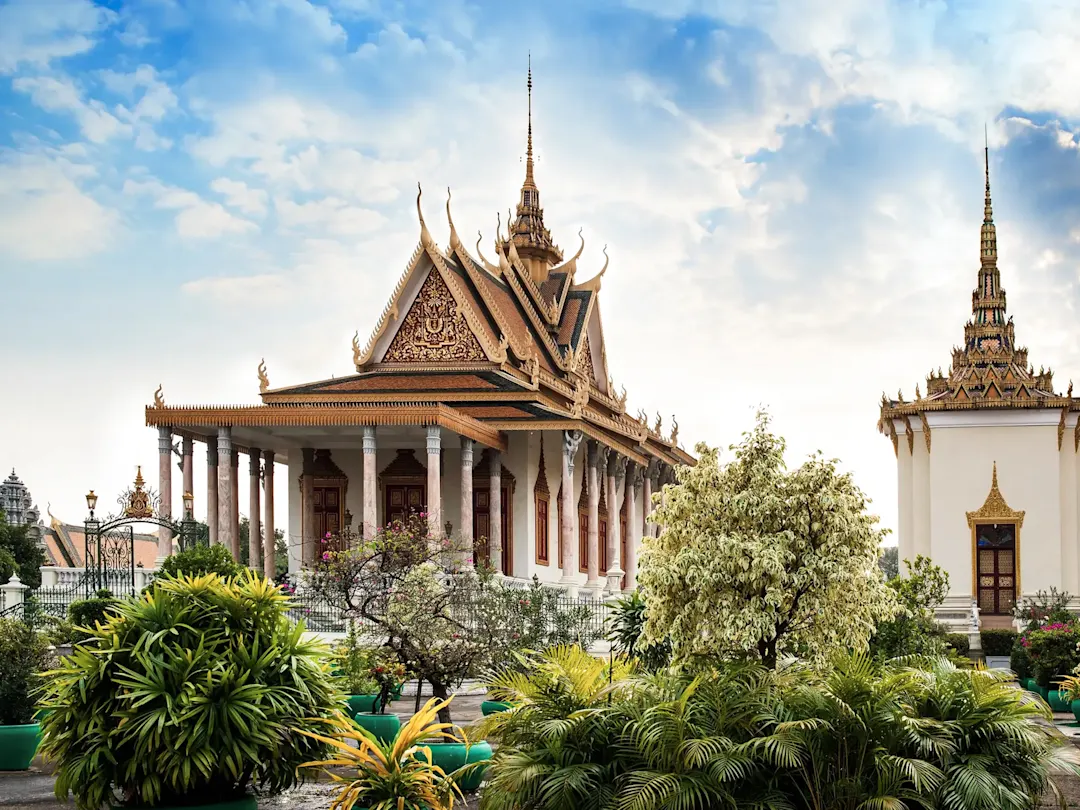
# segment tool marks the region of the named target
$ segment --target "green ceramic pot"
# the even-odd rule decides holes
[[[1080,723],[1080,699],[1071,701],[1070,708],[1076,721]]]
[[[1045,700],[1047,699],[1049,690],[1045,687],[1037,683],[1034,686],[1036,692]]]
[[[349,695],[346,700],[348,708],[348,715],[353,716],[359,713],[370,713],[375,711],[375,704],[378,699],[378,695]]]
[[[1062,698],[1062,693],[1055,689],[1049,690],[1046,698],[1049,705],[1053,712],[1058,713],[1068,713],[1070,710],[1070,704]]]
[[[34,722],[40,723],[44,721],[46,717],[53,713],[54,709],[48,708],[44,708],[37,711],[34,717]]]
[[[483,716],[487,716],[496,713],[505,711],[511,708],[512,704],[506,702],[492,701],[483,701],[481,704],[481,709]]]
[[[445,742],[439,743],[425,743],[421,747],[430,749],[433,764],[438,766],[448,775],[468,764],[489,760],[493,754],[489,742],[481,740],[470,744]],[[487,766],[480,766],[455,780],[459,788],[464,792],[472,792],[479,790]]]
[[[371,733],[382,742],[389,742],[395,739],[401,726],[400,716],[396,714],[382,714],[365,712],[355,714],[354,719],[357,724]]]
[[[1037,693],[1035,678],[1026,678],[1021,683],[1022,687],[1028,691]]]
[[[183,810],[258,810],[257,799],[253,796],[245,796],[235,800],[193,805],[183,805]],[[122,805],[112,805],[112,810],[145,810],[141,807]],[[173,810],[174,806],[163,804],[153,808],[153,810]]]
[[[0,725],[0,771],[20,771],[29,769],[35,755],[41,739],[41,724],[35,723],[20,725]]]

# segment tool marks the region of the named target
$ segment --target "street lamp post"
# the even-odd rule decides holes
[[[100,574],[99,546],[100,522],[95,516],[98,497],[92,489],[85,496],[89,514],[84,523],[84,573],[83,580],[86,597],[91,596],[95,590],[93,586]]]
[[[190,491],[186,491],[183,496],[184,516],[181,525],[181,550],[186,550],[195,546],[198,542],[196,522],[193,515],[194,501],[193,495]]]

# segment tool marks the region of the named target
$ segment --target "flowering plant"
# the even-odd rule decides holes
[[[1077,624],[1053,621],[1041,625],[1036,629],[1026,632],[1021,638],[1021,644],[1026,650],[1030,658],[1036,681],[1045,688],[1055,688],[1059,679],[1071,674],[1080,662],[1080,628]]]

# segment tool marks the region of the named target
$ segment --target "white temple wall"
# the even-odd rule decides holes
[[[1060,468],[1059,507],[1061,517],[1060,526],[1061,567],[1062,587],[1071,594],[1076,595],[1080,581],[1080,560],[1078,556],[1077,531],[1077,482],[1076,453],[1074,448],[1073,431],[1076,421],[1075,414],[1069,414],[1066,421],[1066,429],[1062,439],[1059,455]]]
[[[914,560],[914,535],[912,494],[913,490],[913,458],[907,447],[906,439],[899,441],[896,453],[898,474],[898,522],[897,527],[898,561],[903,571],[904,560]]]
[[[930,505],[931,557],[950,574],[950,595],[971,601],[973,589],[972,572],[973,558],[972,537],[965,513],[981,508],[990,490],[993,466],[997,463],[999,488],[1010,508],[1027,512],[1019,536],[1020,591],[1023,596],[1041,589],[1063,586],[1062,558],[1061,465],[1057,448],[1057,411],[1051,420],[1041,419],[1042,424],[978,424],[969,412],[930,414],[931,419],[930,487],[933,494]]]

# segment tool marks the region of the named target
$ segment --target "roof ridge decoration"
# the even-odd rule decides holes
[[[265,394],[269,389],[269,382],[267,374],[267,370],[265,362],[265,358],[262,358],[257,368],[257,372],[259,381],[259,388],[260,394]]]
[[[480,247],[483,238],[480,230],[477,231],[478,237],[476,245],[477,254],[479,258],[482,267],[493,276],[498,277],[499,268],[490,264],[484,256]]]
[[[521,305],[532,325],[534,331],[549,353],[556,368],[564,372],[568,371],[572,367],[567,361],[555,340],[552,337],[547,327],[547,323],[542,318],[522,287],[517,273],[506,273],[505,277],[508,285]],[[500,260],[505,261],[505,255],[500,250]]]
[[[165,407],[165,402],[163,396],[163,388],[160,383],[153,395],[154,405],[155,408],[161,408]]]
[[[983,504],[978,510],[967,512],[966,515],[969,527],[974,528],[979,522],[1016,521],[1018,527],[1022,527],[1025,514],[1024,510],[1014,510],[1009,507],[999,488],[997,474],[996,461],[994,461],[993,466],[991,487]]]
[[[1007,315],[1006,293],[1001,284],[991,193],[988,144],[984,144],[984,217],[980,227],[979,267],[976,287],[972,293],[972,317],[964,324],[964,344],[953,348],[951,365],[945,374],[939,369],[926,377],[927,388],[925,399],[916,396],[916,403],[907,403],[899,395],[895,400],[883,399],[881,428],[884,433],[884,421],[901,411],[913,413],[921,409],[943,410],[991,407],[1058,407],[1045,401],[1060,397],[1054,390],[1052,370],[1042,369],[1036,374],[1028,359],[1028,348],[1017,346],[1013,318]]]
[[[575,290],[579,290],[588,291],[598,295],[601,288],[601,281],[608,268],[610,259],[607,252],[607,245],[605,244],[602,251],[605,258],[605,262],[599,273],[591,279],[578,285],[573,286]]]

